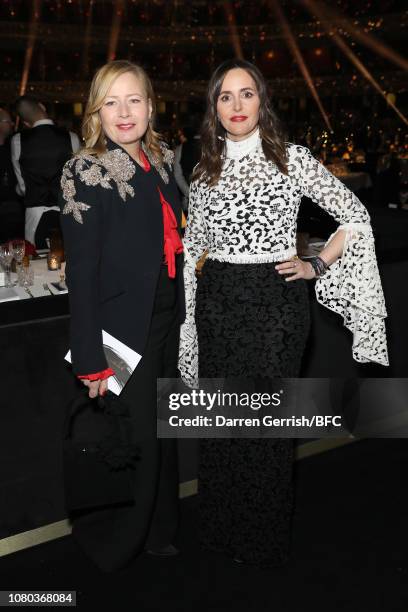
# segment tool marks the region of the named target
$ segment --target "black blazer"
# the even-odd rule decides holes
[[[61,180],[60,205],[66,260],[66,275],[69,292],[71,323],[70,341],[74,373],[81,375],[96,373],[108,367],[102,345],[102,328],[142,355],[146,344],[160,268],[163,262],[163,220],[159,189],[174,211],[181,233],[181,206],[171,166],[172,153],[163,146],[165,164],[161,167],[150,157],[151,169],[146,171],[133,161],[124,149],[107,139],[107,153],[99,158],[79,153],[66,163]],[[184,320],[185,314],[183,275],[183,255],[178,255],[177,260],[178,307],[180,324]]]

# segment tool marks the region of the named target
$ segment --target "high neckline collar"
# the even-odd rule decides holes
[[[234,141],[226,137],[225,139],[226,145],[226,157],[232,159],[239,159],[243,157],[253,150],[256,149],[260,141],[259,127],[252,135],[242,140],[238,141]]]

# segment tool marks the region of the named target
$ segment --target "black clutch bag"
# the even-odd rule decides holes
[[[68,512],[134,502],[134,494],[132,484],[134,471],[139,454],[137,446],[131,441],[129,414],[128,409],[120,399],[109,391],[106,396],[90,399],[87,392],[69,404],[63,432],[63,465],[65,500]]]

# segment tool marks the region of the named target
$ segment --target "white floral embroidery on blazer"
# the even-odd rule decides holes
[[[66,203],[61,214],[72,214],[77,222],[83,223],[82,213],[90,208],[88,204],[76,200],[75,176],[87,186],[100,186],[106,189],[112,189],[112,183],[114,183],[122,200],[126,202],[127,196],[134,197],[134,187],[129,184],[136,171],[135,164],[131,158],[123,149],[118,147],[99,156],[80,152],[66,163],[63,170],[61,181],[62,194]],[[171,152],[164,143],[160,143],[163,160],[162,164],[157,157],[150,154],[147,148],[142,144],[143,149],[149,161],[156,169],[165,183],[169,183],[169,177],[164,165],[171,166],[175,155]]]

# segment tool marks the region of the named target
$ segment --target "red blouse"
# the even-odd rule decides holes
[[[164,237],[164,262],[168,268],[168,274],[170,278],[175,278],[176,273],[175,256],[183,252],[183,247],[181,239],[177,230],[177,222],[172,207],[165,199],[159,187],[158,188],[159,195],[162,206]],[[78,379],[86,379],[92,381],[105,379],[111,376],[115,373],[110,367],[100,372],[87,375],[78,375]],[[139,154],[143,163],[143,168],[146,172],[150,171],[151,166],[142,149]]]

